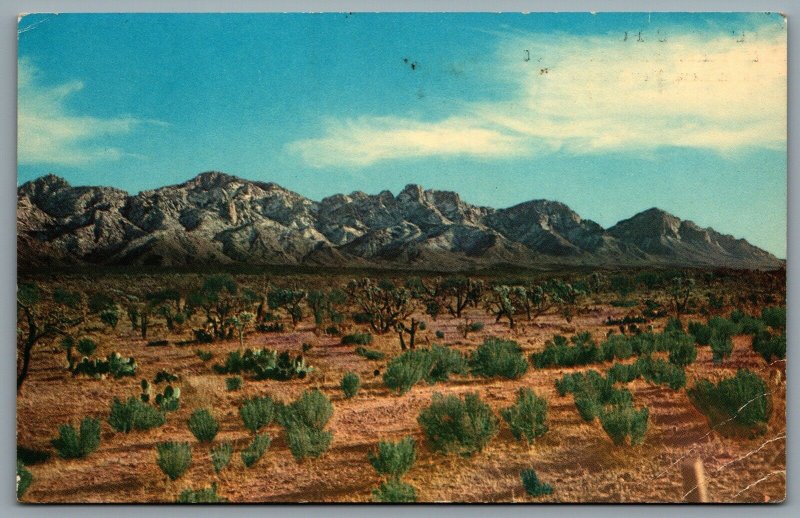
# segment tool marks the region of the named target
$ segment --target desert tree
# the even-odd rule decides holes
[[[44,339],[59,336],[69,336],[71,331],[84,321],[82,297],[78,293],[60,289],[55,290],[51,297],[47,297],[34,282],[19,285],[17,293],[17,317],[18,321],[17,336],[17,390],[20,389],[28,375],[32,351],[35,345]]]
[[[484,285],[483,281],[459,276],[445,278],[438,286],[438,291],[445,304],[446,309],[453,317],[460,318],[465,308],[469,305],[477,306],[480,302],[484,291]]]
[[[518,298],[519,290],[514,287],[506,285],[497,285],[492,288],[485,302],[485,307],[495,318],[495,323],[500,322],[504,317],[508,320],[510,329],[514,329],[515,323],[515,316],[520,305]]]
[[[383,280],[379,282],[366,278],[349,281],[346,291],[352,303],[358,307],[368,321],[373,331],[379,334],[383,334],[396,328],[397,324],[405,320],[414,312],[416,305],[409,289],[404,287],[398,287],[389,280]]]
[[[239,298],[239,288],[234,278],[226,274],[211,276],[205,279],[201,287],[191,292],[187,298],[187,305],[191,308],[197,308],[203,311],[206,318],[206,323],[211,326],[214,337],[220,339],[232,337],[234,327],[226,325],[226,321],[242,302]]]
[[[342,308],[347,302],[347,295],[341,290],[337,288],[326,290],[310,290],[307,295],[306,302],[313,315],[315,324],[318,328],[322,328],[325,323],[329,322],[333,324],[341,324],[343,320],[343,315]]]
[[[685,313],[688,307],[689,300],[694,290],[695,284],[695,280],[689,276],[684,274],[673,277],[670,282],[669,289],[669,294],[675,309],[676,316],[680,317],[681,314]]]
[[[308,294],[307,291],[296,288],[271,288],[267,294],[267,299],[268,305],[271,310],[283,309],[291,319],[293,326],[296,326],[303,318],[303,313],[301,304]]]

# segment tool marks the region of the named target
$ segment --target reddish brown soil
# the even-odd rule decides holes
[[[721,365],[712,364],[709,348],[700,348],[697,362],[686,369],[689,387],[699,377],[719,378],[747,366],[768,381],[775,410],[766,435],[754,440],[723,438],[710,429],[706,419],[691,404],[684,389],[675,391],[639,381],[629,384],[636,404],[650,407],[650,425],[643,446],[615,447],[596,420],[592,425],[581,421],[570,396],[559,397],[553,382],[570,369],[530,369],[520,380],[487,380],[461,376],[436,386],[419,385],[403,396],[392,394],[372,372],[385,366],[385,361],[371,362],[355,354],[352,346],[341,346],[335,337],[316,337],[306,322],[293,332],[246,335],[246,346],[298,350],[304,341],[315,345],[305,357],[318,371],[306,379],[287,382],[246,380],[240,392],[225,392],[225,376],[212,373],[211,365],[239,346],[238,341],[186,347],[148,347],[121,322],[115,335],[101,337],[100,355],[115,351],[135,357],[140,367],[135,378],[93,380],[73,377],[64,370],[64,353],[53,343],[35,349],[30,376],[18,396],[18,443],[24,447],[52,450],[50,443],[61,423],[76,423],[87,414],[103,420],[102,445],[85,459],[65,460],[54,455],[46,462],[29,467],[35,480],[23,500],[29,502],[173,502],[182,489],[206,487],[217,481],[219,493],[233,502],[371,501],[371,492],[381,481],[367,460],[367,453],[378,441],[412,435],[418,440],[418,460],[405,479],[416,488],[420,502],[675,502],[683,500],[681,459],[699,457],[705,465],[711,500],[723,502],[775,502],[785,499],[785,371],[783,362],[769,366],[750,349],[750,337],[736,337],[733,355]],[[549,400],[548,432],[531,447],[514,440],[505,425],[484,451],[469,458],[434,454],[427,449],[416,417],[435,392],[462,393],[475,390],[497,412],[512,402],[519,387],[530,387]],[[275,424],[268,429],[274,441],[262,459],[250,469],[244,468],[238,453],[250,437],[238,416],[238,406],[245,397],[264,393],[288,401],[313,386],[322,389],[332,400],[336,410],[328,428],[334,432],[332,447],[322,458],[297,463],[288,451],[283,431]],[[589,329],[599,340],[609,328],[601,324],[608,315],[620,316],[625,310],[598,305],[594,311],[579,316],[568,326],[557,316],[542,317],[538,326],[524,323],[513,333],[476,310],[470,316],[487,324],[484,330],[464,340],[457,335],[455,320],[445,316],[429,324],[420,341],[431,344],[436,330],[445,331],[444,342],[468,352],[489,335],[510,336],[521,344],[527,354],[539,350],[554,333]],[[161,368],[180,374],[183,397],[180,411],[168,415],[166,426],[146,432],[115,433],[105,421],[112,398],[139,395],[138,380],[151,379]],[[217,440],[233,440],[237,449],[230,467],[217,477],[212,470],[208,447],[197,443],[185,424],[192,410],[203,407],[210,408],[222,425]],[[193,446],[193,465],[181,479],[170,483],[155,464],[155,444],[168,440],[189,441]],[[535,499],[525,495],[518,473],[530,467],[555,488],[552,495]],[[342,399],[339,380],[344,372],[355,371],[363,378],[363,389],[351,400]],[[393,355],[399,353],[396,334],[378,337],[372,346]],[[193,353],[197,347],[214,351],[215,358],[205,364]],[[163,336],[165,331],[153,330],[151,338]],[[606,369],[609,364],[581,368]]]

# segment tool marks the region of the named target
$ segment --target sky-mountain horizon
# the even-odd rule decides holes
[[[338,192],[399,193],[408,183],[457,192],[478,206],[507,207],[533,199],[558,200],[606,228],[651,206],[741,237],[782,258],[786,251],[786,28],[782,15],[733,13],[405,14],[332,13],[316,15],[29,15],[19,23],[19,185],[51,171],[77,185],[111,185],[133,193],[176,183],[200,170],[224,170],[255,180],[274,182],[313,200]]]
[[[273,182],[254,182],[220,172],[206,172],[182,183],[130,195],[122,190],[100,186],[73,186],[59,176],[47,175],[18,187],[18,256],[21,268],[83,264],[169,266],[214,265],[282,265],[343,266],[460,271],[506,265],[539,269],[582,266],[609,267],[679,266],[769,269],[782,267],[783,261],[745,241],[679,218],[654,207],[605,228],[557,201],[538,199],[503,208],[470,205],[457,192],[430,190],[411,183],[395,196],[391,192],[335,194],[314,202]]]

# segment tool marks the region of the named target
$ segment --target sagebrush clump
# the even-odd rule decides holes
[[[210,453],[211,455],[212,463],[215,473],[218,473],[227,467],[230,462],[233,452],[233,444],[230,442],[223,442],[212,448]]]
[[[468,367],[467,360],[460,352],[441,346],[435,345],[428,349],[416,349],[407,351],[395,358],[389,363],[383,376],[384,384],[391,389],[403,394],[416,384],[422,381],[433,383],[446,381],[451,374],[466,374]]]
[[[208,409],[198,409],[192,413],[188,421],[188,426],[193,435],[201,442],[211,442],[216,436],[219,430],[219,425]]]
[[[210,487],[198,490],[187,489],[182,491],[175,503],[184,504],[194,504],[217,503],[224,503],[228,501],[226,498],[222,497],[217,494],[217,486],[214,482]]]
[[[271,443],[271,439],[269,435],[265,433],[261,434],[256,434],[251,442],[246,449],[241,452],[241,458],[244,465],[249,468],[255,464],[263,455]]]
[[[157,464],[164,474],[168,476],[170,480],[175,480],[184,474],[191,464],[192,460],[191,448],[188,442],[174,442],[173,441],[160,443],[156,446],[157,452]]]
[[[649,409],[645,407],[641,409],[636,409],[631,402],[627,401],[622,403],[609,406],[601,409],[599,413],[600,422],[603,428],[612,440],[615,445],[624,445],[628,439],[631,445],[637,445],[643,443],[648,425],[649,413]]]
[[[377,473],[395,480],[400,479],[413,465],[416,460],[416,445],[413,437],[406,437],[397,442],[390,442],[382,441],[378,443],[377,450],[372,451],[368,454],[368,458]]]
[[[763,435],[767,430],[767,425],[772,412],[772,398],[765,381],[756,374],[747,369],[739,369],[735,376],[723,379],[715,384],[707,379],[700,379],[687,393],[692,402],[708,419],[712,428],[724,435],[745,435],[753,437]]]
[[[381,503],[409,503],[416,502],[416,491],[414,487],[401,481],[394,480],[390,480],[381,484],[377,489],[373,490],[373,501]]]
[[[504,340],[492,337],[486,339],[470,357],[470,364],[471,370],[474,375],[485,377],[501,377],[509,379],[516,379],[520,377],[527,371],[528,363],[518,343],[510,340]]]
[[[259,397],[258,396],[245,400],[242,406],[239,410],[240,415],[245,426],[248,430],[255,434],[262,428],[271,424],[275,416],[275,402],[268,396]]]
[[[536,497],[552,494],[552,486],[541,481],[536,473],[534,469],[525,469],[520,472],[521,480],[527,494],[531,496]]]
[[[327,396],[317,389],[304,392],[296,401],[284,406],[278,414],[279,421],[286,431],[289,448],[296,460],[319,457],[328,449],[333,438],[333,433],[324,429],[333,412],[333,406]]]
[[[340,386],[344,394],[345,398],[349,399],[355,396],[358,392],[361,385],[361,381],[358,375],[352,372],[347,372],[343,377],[341,381]]]
[[[101,426],[99,420],[87,417],[81,421],[78,432],[72,425],[62,425],[59,430],[59,437],[50,441],[61,457],[69,459],[74,458],[82,458],[94,451],[99,447]]]
[[[134,430],[147,430],[161,426],[165,423],[165,418],[164,414],[155,408],[143,402],[141,399],[132,396],[123,404],[116,396],[112,402],[110,414],[108,420],[109,424],[118,432],[128,433]]]
[[[439,393],[435,393],[429,406],[423,409],[418,417],[418,421],[421,426],[432,449],[442,453],[457,453],[467,456],[482,450],[497,433],[498,429],[498,420],[488,405],[481,401],[477,393],[466,393],[463,398],[453,395],[445,396]]]
[[[502,410],[501,415],[508,424],[514,437],[518,440],[524,440],[529,444],[549,430],[546,421],[548,407],[547,402],[544,398],[537,397],[530,388],[521,388],[518,392],[515,404]]]

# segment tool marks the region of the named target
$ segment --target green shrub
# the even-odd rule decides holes
[[[79,339],[77,343],[77,349],[79,353],[83,356],[88,357],[92,355],[95,351],[97,347],[97,343],[88,337],[84,337]]]
[[[509,340],[503,340],[492,337],[486,339],[471,356],[470,361],[471,370],[474,375],[486,377],[501,377],[509,379],[518,379],[527,371],[528,363],[520,347],[516,342]]]
[[[333,433],[329,431],[321,430],[301,425],[294,425],[286,428],[288,446],[294,458],[299,461],[308,458],[315,458],[319,457],[327,451],[332,441]]]
[[[415,442],[412,437],[407,437],[397,442],[386,442],[382,441],[378,443],[377,451],[369,452],[368,459],[378,474],[390,477],[392,479],[396,480],[403,476],[413,465],[416,460]]]
[[[241,389],[242,385],[242,378],[239,376],[235,376],[231,377],[225,378],[226,388],[229,391],[237,391]]]
[[[697,356],[697,349],[691,336],[682,334],[680,335],[675,334],[675,341],[672,345],[669,352],[669,362],[677,366],[684,367],[694,362]]]
[[[786,326],[786,309],[784,305],[783,307],[766,307],[762,309],[761,320],[768,326],[776,330],[784,330]]]
[[[128,433],[134,430],[147,430],[161,426],[165,423],[165,418],[164,414],[153,407],[145,403],[138,398],[131,396],[126,403],[122,403],[116,396],[112,402],[108,422],[116,431],[121,432]]]
[[[460,352],[441,346],[435,345],[429,349],[418,349],[410,350],[395,358],[388,364],[383,377],[384,384],[391,389],[403,393],[407,392],[412,386],[424,380],[429,383],[434,383],[448,380],[451,374],[466,374],[468,365],[466,360]]]
[[[633,351],[632,342],[626,336],[619,334],[611,334],[600,346],[602,359],[606,361],[611,361],[615,359],[627,359],[633,355]]]
[[[299,425],[320,430],[324,428],[333,413],[333,406],[327,396],[318,389],[304,391],[300,398],[288,405],[286,405],[278,415],[280,423],[286,428]]]
[[[373,340],[373,337],[370,333],[366,332],[364,333],[358,333],[350,334],[346,335],[341,338],[341,345],[360,345],[362,346],[371,344]]]
[[[690,334],[694,337],[696,344],[704,346],[709,345],[712,333],[712,330],[710,326],[700,323],[701,322],[690,321],[688,325],[688,330]]]
[[[416,502],[416,492],[414,487],[410,485],[397,480],[390,480],[383,483],[373,491],[373,501],[383,503],[409,503]]]
[[[255,397],[245,400],[239,412],[245,427],[254,434],[263,427],[268,426],[273,420],[275,416],[275,405],[272,399],[267,396],[262,397]]]
[[[27,490],[30,486],[33,480],[32,474],[20,460],[17,460],[16,467],[16,494],[18,500],[22,498]]]
[[[213,353],[209,351],[198,349],[194,352],[203,362],[207,362],[213,358]]]
[[[713,340],[713,335],[729,338],[734,336],[740,333],[740,329],[738,325],[732,321],[722,317],[714,316],[709,319],[708,324],[712,331],[712,342]]]
[[[752,346],[754,351],[762,356],[767,363],[772,362],[774,357],[777,360],[786,358],[786,336],[781,334],[774,335],[765,330],[753,336]]]
[[[712,334],[710,345],[712,352],[713,360],[716,362],[720,362],[725,358],[729,357],[733,350],[733,344],[731,336],[725,333],[719,333],[715,331]]]
[[[62,458],[81,458],[86,456],[97,449],[100,443],[100,422],[95,419],[87,417],[80,422],[79,432],[71,425],[62,425],[59,430],[59,437],[51,441],[52,444]]]
[[[153,380],[153,384],[158,384],[162,382],[172,383],[178,380],[178,376],[170,373],[165,370],[159,370]]]
[[[593,421],[600,413],[604,406],[612,404],[618,404],[632,401],[632,394],[626,389],[618,389],[614,388],[612,379],[603,377],[598,371],[591,370],[584,373],[577,373],[565,376],[560,380],[556,382],[557,389],[561,395],[572,393],[576,408],[583,419],[588,422]]]
[[[278,414],[279,420],[286,430],[289,448],[295,459],[300,460],[308,457],[315,458],[320,456],[329,448],[334,433],[323,430],[333,413],[333,407],[326,395],[318,390],[304,392],[299,399],[284,407]]]
[[[21,461],[24,465],[28,466],[45,462],[50,459],[51,455],[48,451],[29,448],[21,446],[17,446],[17,459]]]
[[[256,434],[248,447],[241,452],[241,459],[245,466],[249,468],[257,462],[263,455],[271,443],[271,439],[269,435],[265,433],[261,434]]]
[[[194,504],[217,503],[224,503],[228,501],[227,499],[222,497],[217,494],[217,488],[216,483],[212,483],[211,487],[198,490],[187,489],[181,492],[176,502],[182,504]]]
[[[163,473],[167,475],[170,480],[175,480],[181,476],[190,466],[192,459],[191,449],[188,442],[174,442],[170,441],[157,444],[157,464]]]
[[[213,466],[215,473],[218,473],[227,467],[231,459],[233,452],[233,445],[229,442],[223,442],[213,447],[210,452]]]
[[[637,445],[643,442],[648,425],[649,411],[647,407],[638,410],[633,406],[632,402],[628,402],[609,406],[600,410],[599,415],[600,421],[603,428],[612,440],[615,445],[624,445],[628,437],[631,445]]]
[[[384,359],[386,355],[380,351],[374,350],[359,346],[355,348],[355,353],[366,358],[366,359],[375,361]]]
[[[615,363],[607,372],[605,377],[613,383],[628,383],[638,378],[642,377],[642,363],[638,361],[631,364],[625,364]]]
[[[509,425],[512,433],[517,440],[525,440],[529,445],[538,437],[544,434],[548,430],[548,426],[545,424],[548,407],[546,399],[537,397],[531,389],[527,388],[521,388],[518,392],[515,404],[502,410],[501,414],[504,419]]]
[[[683,325],[680,320],[674,317],[670,317],[667,322],[665,326],[664,332],[665,334],[674,332],[683,333]]]
[[[724,435],[737,435],[743,432],[752,437],[765,434],[772,409],[771,396],[763,379],[748,369],[739,369],[734,377],[726,378],[715,384],[706,379],[699,380],[687,393],[692,402],[708,419],[713,429],[717,429]]]
[[[674,390],[678,390],[686,385],[686,377],[683,368],[660,359],[654,360],[648,357],[637,359],[638,369],[644,379],[651,383],[658,385],[665,385]]]
[[[358,375],[352,372],[347,372],[343,377],[341,381],[340,385],[346,399],[354,397],[358,393],[361,383],[361,381]]]
[[[620,339],[616,338],[612,339],[612,343],[608,345],[608,349],[599,347],[591,338],[590,333],[582,333],[572,337],[570,341],[558,334],[545,344],[545,349],[540,353],[531,354],[531,360],[537,368],[542,368],[556,366],[574,366],[600,362],[604,360],[606,355],[613,348],[618,348]],[[624,353],[624,349],[619,353]]]
[[[442,331],[441,330],[437,330],[435,333],[436,338],[441,340],[445,338],[445,333]]]
[[[188,427],[195,437],[201,442],[212,442],[219,430],[219,425],[208,409],[198,409],[192,413],[188,421]]]
[[[538,476],[533,469],[524,469],[520,474],[523,486],[527,494],[531,496],[536,497],[552,494],[552,486],[539,480]]]
[[[457,452],[463,455],[468,456],[483,449],[488,442],[495,436],[498,430],[498,421],[488,405],[482,402],[477,393],[467,393],[463,399],[455,395],[445,396],[436,392],[429,407],[423,408],[417,420],[421,426],[432,449],[444,453]]]

